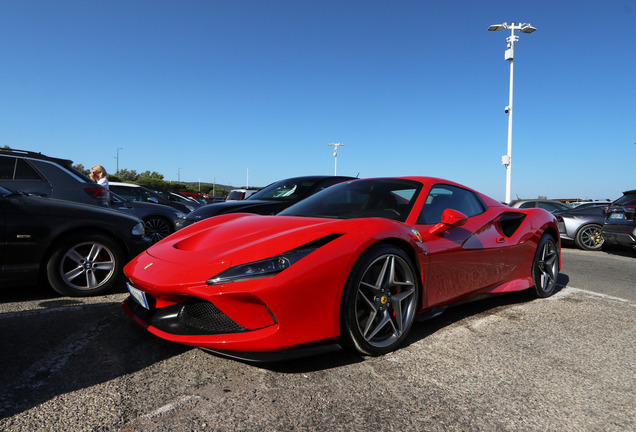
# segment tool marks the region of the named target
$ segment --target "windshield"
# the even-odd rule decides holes
[[[338,184],[324,190],[282,211],[279,215],[349,219],[371,217],[380,217],[405,222],[422,187],[421,183],[415,181],[402,179],[363,179]]]
[[[292,178],[276,182],[268,186],[246,199],[251,200],[264,200],[287,201],[292,201],[297,200],[301,197],[321,179]]]

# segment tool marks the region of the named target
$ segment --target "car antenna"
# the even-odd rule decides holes
[[[359,174],[360,174],[359,172],[356,176],[356,178],[359,178]]]

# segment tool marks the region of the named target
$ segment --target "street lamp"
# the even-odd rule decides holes
[[[119,150],[124,149],[122,148],[117,148],[117,158],[116,156],[117,161],[117,165],[116,174],[119,170],[118,166],[119,164]]]
[[[514,43],[518,40],[518,36],[514,36],[514,31],[518,30],[523,33],[531,33],[537,30],[529,24],[523,23],[515,25],[514,22],[509,25],[507,23],[492,25],[489,26],[488,31],[499,31],[503,29],[511,29],[511,36],[507,38],[507,49],[505,52],[504,59],[510,62],[510,77],[509,104],[505,107],[505,111],[508,115],[508,134],[507,155],[502,156],[502,163],[506,168],[506,191],[505,202],[510,203],[511,185],[511,161],[512,139],[512,117],[513,95],[513,69]]]
[[[334,175],[337,175],[337,151],[339,146],[344,146],[344,144],[338,143],[332,143],[327,145],[332,146],[334,146],[334,152],[335,164],[335,168]]]
[[[183,167],[179,167],[178,170],[178,182],[180,182],[180,171],[182,168]]]

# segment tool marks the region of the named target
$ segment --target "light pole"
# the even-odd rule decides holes
[[[117,158],[117,163],[116,168],[117,166],[116,173],[119,171],[118,164],[119,166],[119,150],[124,149],[122,148],[117,148],[117,155],[116,160]]]
[[[327,145],[332,146],[334,146],[334,150],[335,166],[334,175],[337,175],[337,151],[339,146],[344,146],[344,144],[338,143],[332,143]]]
[[[515,25],[513,21],[510,25],[506,23],[489,26],[488,31],[499,31],[503,29],[511,29],[511,36],[507,38],[507,49],[505,52],[504,59],[510,62],[510,77],[509,100],[509,104],[505,107],[505,111],[508,115],[508,132],[507,155],[502,156],[502,163],[506,168],[506,191],[505,202],[510,203],[511,187],[511,161],[512,139],[512,123],[513,89],[513,69],[514,43],[518,40],[518,36],[513,35],[515,30],[525,33],[531,33],[537,30],[529,24],[523,23]]]
[[[180,171],[182,168],[183,167],[179,167],[178,170],[178,182],[180,182]]]

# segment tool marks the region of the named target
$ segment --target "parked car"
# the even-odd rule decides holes
[[[365,355],[380,355],[395,350],[406,339],[417,315],[428,317],[438,314],[447,306],[476,296],[526,290],[536,297],[548,297],[555,291],[560,267],[560,241],[555,217],[541,208],[513,209],[457,183],[430,177],[357,179],[336,184],[272,216],[229,214],[211,218],[185,228],[138,256],[125,267],[131,295],[123,304],[125,312],[148,331],[164,339],[198,347],[230,357],[265,361],[324,352],[345,347]]]
[[[535,199],[531,200],[515,200],[511,201],[508,205],[514,208],[520,208],[524,209],[529,208],[541,208],[551,213],[558,211],[563,211],[570,210],[571,207],[559,201],[543,199]]]
[[[108,191],[74,168],[71,160],[55,158],[34,152],[21,150],[0,150],[0,184],[9,190],[21,191],[27,194],[97,205],[106,206],[108,199]]]
[[[352,177],[338,176],[305,176],[278,181],[267,186],[245,200],[220,202],[204,206],[186,216],[185,226],[213,216],[229,213],[241,212],[268,215],[275,214],[292,205],[328,187],[346,180],[352,180]]]
[[[573,209],[555,212],[559,229],[561,239],[567,241],[573,242],[578,247],[584,250],[600,250],[604,244],[604,239],[601,233],[605,218],[604,209],[608,203],[599,203],[595,206],[578,206]]]
[[[145,234],[152,244],[159,241],[183,227],[186,215],[180,211],[168,206],[147,202],[134,201],[126,200],[111,190],[109,204],[112,209],[125,212],[133,215],[143,220],[145,229]]]
[[[227,198],[226,197],[226,201],[237,201],[244,200],[248,198],[254,194],[258,192],[258,190],[240,189],[234,189],[236,190],[231,190]]]
[[[587,201],[583,202],[573,202],[568,204],[573,208],[581,208],[588,207],[603,206],[601,205],[608,206],[612,201],[608,199],[606,200]]]
[[[49,198],[31,196],[0,186],[0,287],[37,284],[41,277],[46,277],[52,288],[62,295],[75,296],[86,296],[102,294],[115,286],[121,279],[124,264],[150,246],[150,241],[146,239],[142,220],[134,216],[102,207]]]
[[[187,214],[194,210],[194,206],[176,201],[167,199],[160,195],[142,186],[136,184],[116,182],[110,182],[109,189],[125,199],[132,201],[148,202],[165,205],[169,206],[177,210]]]
[[[624,191],[623,196],[612,203],[606,209],[606,218],[602,230],[602,234],[605,240],[610,244],[625,246],[630,247],[636,250],[636,190]]]
[[[209,204],[213,202],[211,199],[204,196],[200,194],[192,192],[181,192],[181,194],[188,196],[196,200],[199,204],[204,205],[205,205]]]
[[[167,200],[173,202],[177,202],[187,206],[192,207],[192,211],[202,206],[197,201],[181,193],[168,191],[164,189],[151,185],[140,185],[143,187],[153,192]]]

